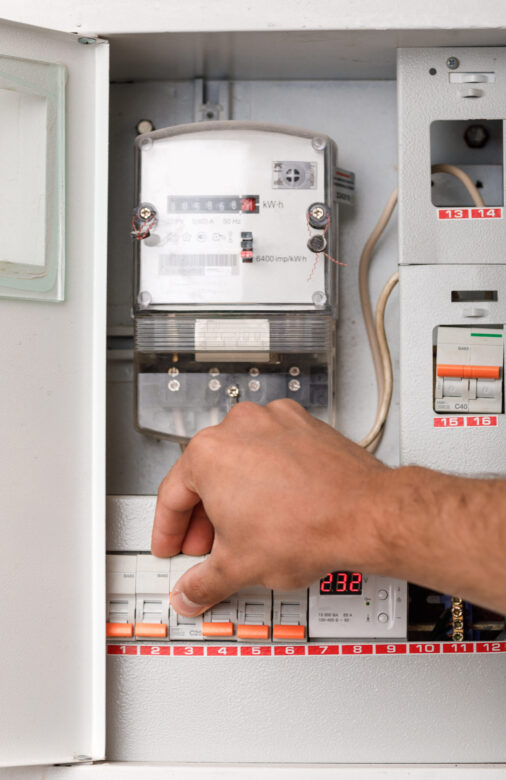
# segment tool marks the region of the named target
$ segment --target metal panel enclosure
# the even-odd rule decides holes
[[[70,762],[89,757],[100,759],[104,754],[104,697],[103,624],[104,465],[106,233],[108,45],[80,45],[76,37],[3,23],[0,27],[1,55],[65,64],[67,71],[67,145],[68,203],[66,218],[67,244],[67,286],[64,303],[11,300],[0,301],[0,350],[2,365],[0,396],[2,446],[0,480],[2,544],[0,550],[0,578],[2,639],[0,654],[0,764],[5,765]]]

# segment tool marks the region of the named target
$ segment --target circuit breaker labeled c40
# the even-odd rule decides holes
[[[501,413],[503,409],[504,338],[502,328],[464,327],[453,327],[439,326],[437,330],[437,346],[434,409],[438,412],[483,413]]]

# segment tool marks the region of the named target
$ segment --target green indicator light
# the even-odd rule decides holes
[[[368,606],[370,605],[370,601],[366,601],[365,603],[367,607]]]
[[[471,333],[470,335],[474,337],[489,337],[502,338],[502,334],[497,333],[499,334],[493,333],[495,334],[489,333]]]

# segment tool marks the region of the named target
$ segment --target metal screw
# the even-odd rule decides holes
[[[289,372],[290,376],[295,377],[300,375],[300,368],[297,366],[293,366],[289,368]]]
[[[467,127],[464,134],[464,139],[467,145],[471,148],[483,148],[488,141],[490,136],[488,130],[484,125],[476,124],[472,124]]]
[[[256,379],[253,379],[249,381],[248,386],[251,392],[257,392],[260,388],[260,381]]]
[[[173,392],[178,391],[180,388],[180,382],[176,379],[172,379],[168,384],[168,389]]]
[[[214,378],[209,381],[208,386],[211,391],[218,391],[221,387],[221,383],[218,379]]]
[[[219,369],[217,367],[213,367],[209,369],[209,375],[214,376],[218,376],[220,373]]]
[[[97,43],[97,39],[89,37],[84,37],[84,36],[78,38],[78,42],[79,44],[88,45],[92,45]]]
[[[227,389],[226,391],[228,396],[233,399],[237,399],[238,398],[240,394],[240,390],[238,386],[236,385],[230,385]]]
[[[460,64],[460,62],[458,58],[454,56],[450,56],[449,58],[448,56],[446,63],[447,67],[451,70],[454,70],[458,68]]]
[[[325,236],[320,234],[311,236],[308,240],[307,245],[309,250],[315,253],[319,253],[325,250],[327,246],[327,242]]]
[[[143,134],[148,132],[152,132],[154,129],[154,125],[152,121],[148,119],[142,119],[137,122],[136,128],[136,132],[139,134]]]
[[[176,367],[170,367],[168,370],[168,375],[174,377],[178,376],[179,374],[179,369]]]
[[[260,373],[259,369],[257,367],[253,367],[249,369],[249,372],[250,376],[254,377],[258,377]]]
[[[325,212],[323,208],[321,206],[317,205],[310,209],[310,216],[314,217],[316,220],[320,220],[325,216]]]
[[[326,302],[327,298],[324,292],[320,291],[315,291],[312,296],[312,300],[314,305],[317,306],[323,306]]]
[[[324,150],[327,144],[327,142],[325,138],[317,136],[312,139],[312,146],[316,151],[320,151]]]
[[[289,381],[288,386],[289,390],[293,392],[295,392],[299,390],[301,386],[301,385],[300,381],[296,379],[293,379]]]
[[[152,297],[149,291],[140,291],[137,298],[138,302],[141,306],[145,307],[149,306],[152,300]]]
[[[151,217],[153,213],[150,207],[146,206],[144,206],[139,209],[139,215],[142,219],[146,220],[150,218]]]

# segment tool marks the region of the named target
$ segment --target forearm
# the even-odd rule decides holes
[[[378,525],[385,563],[383,572],[459,597],[501,612],[506,613],[506,480],[476,479],[453,477],[417,467],[404,467],[391,472],[386,482],[386,492],[379,508]]]

